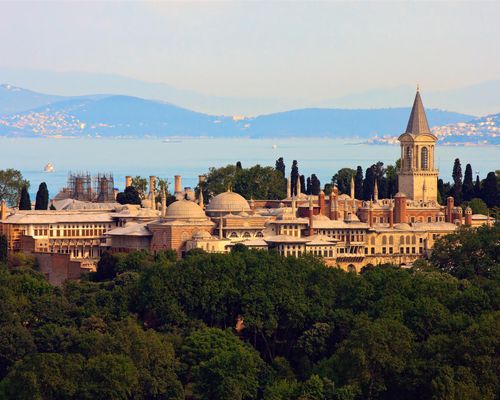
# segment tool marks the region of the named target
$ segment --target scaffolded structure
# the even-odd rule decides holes
[[[75,173],[71,171],[68,176],[68,181],[69,197],[76,200],[85,201],[92,201],[92,182],[90,173],[86,172],[79,172]]]
[[[89,172],[70,172],[68,176],[68,181],[67,185],[69,198],[81,201],[93,202],[97,202],[101,203],[114,201],[114,181],[112,173],[99,173],[92,178]]]
[[[112,173],[105,174],[107,173],[99,173],[94,178],[94,192],[96,196],[95,201],[101,203],[108,202],[112,202],[115,200],[114,193],[114,181]]]

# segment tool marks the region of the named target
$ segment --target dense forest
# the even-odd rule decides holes
[[[103,254],[96,272],[80,282],[68,282],[61,288],[49,286],[29,255],[10,255],[0,266],[0,399],[241,399],[298,400],[399,399],[473,400],[496,399],[499,394],[500,289],[499,282],[500,226],[461,230],[439,240],[430,260],[418,262],[409,270],[388,265],[366,268],[361,274],[347,273],[335,268],[326,268],[320,259],[310,257],[286,258],[272,252],[248,250],[238,244],[230,254],[207,254],[197,249],[179,261],[170,251],[153,255],[143,252],[115,255]]]

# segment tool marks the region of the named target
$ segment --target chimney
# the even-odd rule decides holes
[[[182,188],[181,177],[180,175],[175,175],[175,184],[174,188],[175,190],[175,194],[181,193],[182,192]]]
[[[454,223],[453,222],[453,216],[452,216],[454,205],[454,198],[451,196],[450,195],[447,199],[446,214],[446,222]]]
[[[206,178],[205,175],[199,175],[198,178],[199,178],[198,181],[199,192],[198,201],[199,206],[203,209],[205,208],[204,203],[204,198],[203,194],[205,179]]]
[[[300,175],[298,175],[297,178],[296,192],[296,196],[300,196],[301,192],[302,194],[301,188]]]
[[[292,197],[291,192],[291,177],[288,177],[287,180],[287,193],[286,197],[287,199]]]
[[[166,204],[166,192],[164,187],[163,187],[161,195],[161,216],[164,217],[166,216],[167,207]]]
[[[291,202],[292,210],[292,215],[294,219],[298,216],[297,215],[296,200],[295,195],[292,199],[292,204]]]
[[[314,214],[314,210],[313,205],[312,198],[310,198],[309,203],[309,236],[310,236],[314,235],[313,218]]]
[[[467,226],[471,226],[472,224],[472,209],[469,207],[468,206],[465,210],[465,225]]]
[[[407,221],[406,202],[406,195],[403,193],[399,192],[395,195],[394,200],[395,205],[394,210],[394,222],[397,223],[406,223]]]
[[[0,216],[0,220],[5,221],[7,217],[7,208],[5,199],[2,199],[1,202]]]
[[[355,199],[355,191],[354,176],[351,176],[350,189],[350,195],[351,199]]]
[[[390,228],[393,228],[394,226],[394,208],[392,204],[391,204],[389,212],[389,222]]]
[[[348,207],[347,198],[345,198],[344,201],[344,207],[343,214],[344,218],[343,218],[345,222],[348,218]]]
[[[132,176],[126,176],[125,179],[125,188],[132,186]]]
[[[156,196],[155,191],[156,181],[156,177],[154,176],[150,176],[149,179],[149,195],[151,203],[151,207],[154,211],[156,208],[156,199],[155,201]]]
[[[325,193],[322,191],[321,191],[318,198],[319,203],[320,213],[321,215],[325,215],[326,214],[325,203]]]
[[[254,215],[255,213],[255,202],[252,197],[248,202],[249,204],[249,206],[251,210],[251,215]]]
[[[370,228],[373,227],[373,204],[372,200],[370,200],[369,205],[368,216],[369,224]]]
[[[378,188],[378,184],[376,179],[375,178],[374,189],[374,201],[377,202],[378,202],[378,194],[379,196]]]

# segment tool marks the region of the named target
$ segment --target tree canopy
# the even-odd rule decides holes
[[[0,170],[0,199],[4,199],[9,206],[16,206],[19,204],[20,196],[21,191],[23,187],[29,188],[30,185],[28,181],[24,179],[20,171],[13,169],[8,169],[4,170]]]
[[[500,348],[498,277],[500,234],[498,226],[461,230],[437,240],[432,258],[407,269],[386,265],[365,268],[360,275],[324,266],[321,259],[309,255],[298,258],[238,247],[229,254],[194,253],[179,261],[170,253],[104,254],[96,273],[78,282],[70,281],[60,288],[50,286],[27,259],[19,258],[16,263],[0,264],[0,398],[13,399],[234,399],[297,400],[454,399],[493,400],[497,398],[499,383]]]

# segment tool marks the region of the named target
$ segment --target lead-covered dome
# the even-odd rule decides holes
[[[168,206],[165,219],[205,219],[207,218],[203,210],[199,205],[192,201],[186,200],[181,200],[177,201]]]
[[[230,212],[234,213],[245,212],[249,212],[250,208],[248,203],[246,199],[242,196],[238,194],[231,191],[227,191],[214,197],[207,206],[207,212]]]

